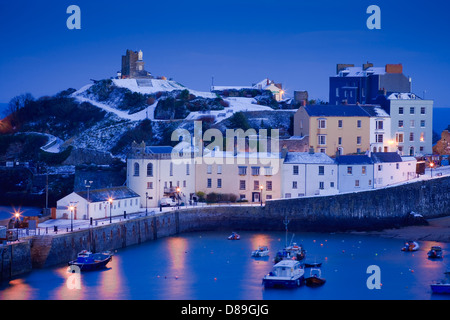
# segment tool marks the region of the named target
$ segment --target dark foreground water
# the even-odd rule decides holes
[[[317,288],[302,287],[294,289],[264,289],[261,284],[262,277],[270,271],[275,252],[283,247],[285,242],[285,232],[241,232],[241,240],[233,241],[227,240],[228,233],[220,232],[199,232],[161,239],[119,250],[105,270],[80,274],[80,287],[69,289],[68,280],[71,275],[64,266],[34,271],[20,278],[0,286],[0,299],[65,299],[176,300],[237,300],[348,299],[356,300],[385,299],[449,299],[450,296],[432,294],[429,284],[443,278],[449,256],[445,256],[450,248],[446,243],[420,242],[421,249],[413,253],[400,252],[405,241],[367,236],[338,234],[296,233],[293,242],[302,243],[307,251],[306,261],[322,263],[322,275],[327,281],[324,286]],[[372,265],[380,266],[381,289],[368,289],[366,282],[369,276],[366,269]],[[269,259],[254,259],[249,254],[259,245],[268,245],[271,251]],[[426,254],[431,245],[441,245],[444,251],[444,259],[435,261],[429,260]],[[288,234],[289,243],[293,234]]]

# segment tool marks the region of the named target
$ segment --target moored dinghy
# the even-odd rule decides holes
[[[404,244],[406,245],[400,250],[409,252],[413,251],[417,251],[419,248],[419,244],[415,241],[408,241]]]
[[[324,284],[326,281],[325,279],[321,277],[321,270],[317,268],[312,268],[310,271],[310,276],[305,279],[305,282],[308,287],[318,287]]]
[[[252,257],[264,257],[269,255],[269,248],[266,246],[258,246],[260,247],[256,250],[252,251]]]
[[[112,259],[112,253],[108,251],[100,253],[93,253],[87,250],[83,250],[78,254],[77,259],[69,262],[68,265],[75,266],[79,267],[81,271],[89,271],[101,269],[105,267]]]

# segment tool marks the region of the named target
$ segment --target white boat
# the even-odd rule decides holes
[[[269,248],[266,246],[258,246],[260,247],[256,250],[252,251],[252,257],[261,257],[268,256],[269,254]]]
[[[283,260],[273,266],[273,270],[268,274],[263,277],[262,284],[266,287],[279,287],[290,288],[297,287],[301,286],[304,282],[304,270],[301,266],[300,262],[296,260]]]

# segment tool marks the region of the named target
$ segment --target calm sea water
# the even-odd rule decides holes
[[[82,273],[80,289],[69,289],[67,284],[70,274],[65,266],[36,270],[18,279],[0,285],[0,299],[48,299],[63,300],[67,299],[168,300],[265,300],[337,299],[341,300],[406,299],[449,299],[449,296],[432,294],[429,284],[442,278],[447,266],[446,252],[450,249],[447,243],[420,242],[420,250],[412,253],[400,252],[405,241],[367,236],[339,234],[299,233],[294,235],[294,242],[303,244],[307,252],[305,261],[322,263],[322,276],[328,281],[320,288],[311,288],[304,286],[294,289],[264,289],[261,283],[262,277],[271,270],[274,254],[285,244],[285,232],[241,232],[241,240],[233,241],[227,239],[228,234],[221,232],[198,232],[160,239],[117,251],[105,270]],[[372,264],[381,268],[381,289],[368,289],[366,283],[368,277],[367,268]],[[428,260],[426,253],[431,245],[441,245],[444,250],[444,259],[436,261]],[[259,245],[268,245],[271,251],[269,259],[251,257],[251,252]],[[291,241],[291,233],[287,242]]]

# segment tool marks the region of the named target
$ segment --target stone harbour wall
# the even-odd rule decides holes
[[[3,279],[29,271],[33,268],[41,268],[64,264],[74,259],[79,251],[89,249],[95,252],[110,250],[115,250],[148,241],[187,232],[217,230],[235,231],[244,230],[271,230],[282,231],[285,227],[283,220],[289,218],[289,231],[308,231],[329,232],[359,230],[374,230],[404,226],[413,223],[411,212],[422,215],[426,219],[450,215],[450,176],[436,179],[416,182],[394,187],[362,192],[341,194],[331,196],[298,198],[269,201],[263,206],[234,205],[230,206],[201,206],[161,213],[93,227],[89,230],[83,230],[57,235],[34,236],[29,240],[2,247],[4,251],[0,257],[1,272]]]

